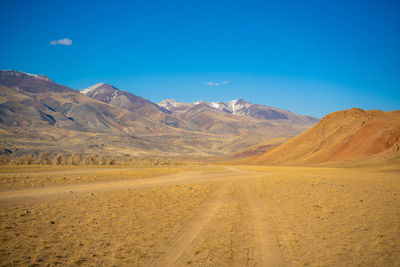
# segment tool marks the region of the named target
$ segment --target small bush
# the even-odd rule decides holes
[[[85,161],[85,165],[98,165],[99,161],[98,163],[97,155],[93,154],[89,154],[91,155],[86,155],[85,158],[84,163]]]
[[[57,165],[66,165],[67,163],[67,158],[66,154],[65,154],[61,152],[57,154],[54,158],[54,164]]]
[[[74,153],[71,156],[71,164],[74,165],[79,165],[83,164],[83,160],[82,155]]]
[[[0,165],[4,165],[9,164],[11,160],[9,156],[10,155],[5,154],[4,155],[0,155]]]
[[[31,165],[35,163],[35,156],[34,158],[33,154],[28,154],[23,156],[22,157],[22,164],[27,165]]]
[[[106,156],[105,155],[101,155],[100,158],[99,162],[101,166],[102,165],[107,165],[108,160]]]
[[[52,162],[50,154],[48,151],[42,151],[39,155],[38,159],[38,163],[42,165],[46,165],[44,164],[50,165]]]

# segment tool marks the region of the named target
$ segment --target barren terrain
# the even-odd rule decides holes
[[[0,182],[0,262],[2,266],[28,266],[67,265],[100,266],[293,266],[400,266],[400,172],[396,166],[377,169],[238,166],[186,165],[178,167],[136,168],[125,167],[17,167],[7,166],[1,168]]]

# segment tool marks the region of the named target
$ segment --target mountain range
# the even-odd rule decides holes
[[[191,103],[182,103],[167,99],[157,104],[127,91],[120,90],[111,85],[99,83],[85,89],[77,90],[56,83],[46,76],[8,70],[0,72],[0,127],[1,135],[0,148],[17,154],[44,150],[88,153],[123,154],[136,156],[157,155],[200,157],[214,155],[223,155],[241,150],[271,138],[286,138],[295,136],[318,122],[318,118],[303,116],[287,111],[263,105],[252,104],[242,99],[226,102],[212,102],[202,101]]]

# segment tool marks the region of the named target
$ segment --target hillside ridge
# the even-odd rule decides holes
[[[306,131],[271,150],[262,154],[251,157],[238,161],[238,163],[279,165],[320,164],[340,161],[364,159],[382,154],[386,156],[397,155],[400,150],[400,110],[388,112],[376,110],[363,110],[359,108],[353,108],[351,109],[334,112],[327,115],[318,123]]]

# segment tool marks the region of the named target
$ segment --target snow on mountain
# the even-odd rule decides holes
[[[11,70],[5,70],[0,72],[2,72],[2,75],[7,75],[7,76],[19,79],[36,79],[48,81],[51,81],[47,76],[41,75],[32,74],[24,72]]]
[[[247,112],[243,110],[249,108],[252,104],[242,99],[238,99],[234,100],[227,102],[227,104],[229,107],[232,114],[240,114],[244,112],[246,113]]]
[[[162,118],[165,114],[169,114],[170,112],[164,108],[146,99],[136,95],[130,92],[121,90],[111,85],[103,83],[98,83],[87,88],[80,90],[80,93],[87,96],[100,101],[116,106],[123,108],[130,111],[136,112],[141,115],[149,118],[153,116],[157,117],[159,114]]]
[[[94,91],[101,86],[105,84],[103,83],[98,83],[85,89],[80,90],[81,93],[85,95],[86,95]]]
[[[173,113],[179,114],[184,112],[190,108],[194,107],[198,105],[205,105],[213,109],[216,109],[226,113],[235,115],[240,116],[248,116],[256,119],[269,120],[289,120],[295,123],[307,125],[312,125],[320,120],[316,118],[298,115],[289,111],[284,110],[264,105],[257,104],[253,104],[242,99],[236,99],[231,101],[225,102],[209,102],[203,100],[191,103],[178,102],[172,99],[167,99],[159,103],[159,107],[160,106]]]
[[[176,109],[184,107],[192,107],[192,106],[200,104],[201,101],[196,102],[192,103],[178,102],[176,100],[172,99],[166,99],[158,103],[158,105],[170,111]]]
[[[239,114],[240,112],[243,108],[247,108],[252,105],[252,104],[242,99],[238,99],[227,102],[210,102],[202,100],[191,103],[179,102],[173,99],[166,99],[157,104],[166,109],[171,111],[174,109],[182,107],[191,107],[196,105],[203,104],[208,106],[228,113],[235,114]]]
[[[176,100],[172,99],[166,99],[158,103],[158,105],[165,108],[169,110],[173,108],[176,108],[178,103],[177,104]]]
[[[111,102],[114,99],[119,95],[120,90],[111,85],[106,84],[102,83],[98,83],[94,85],[84,89],[80,90],[80,94],[81,93],[85,95],[96,99],[107,103]]]

